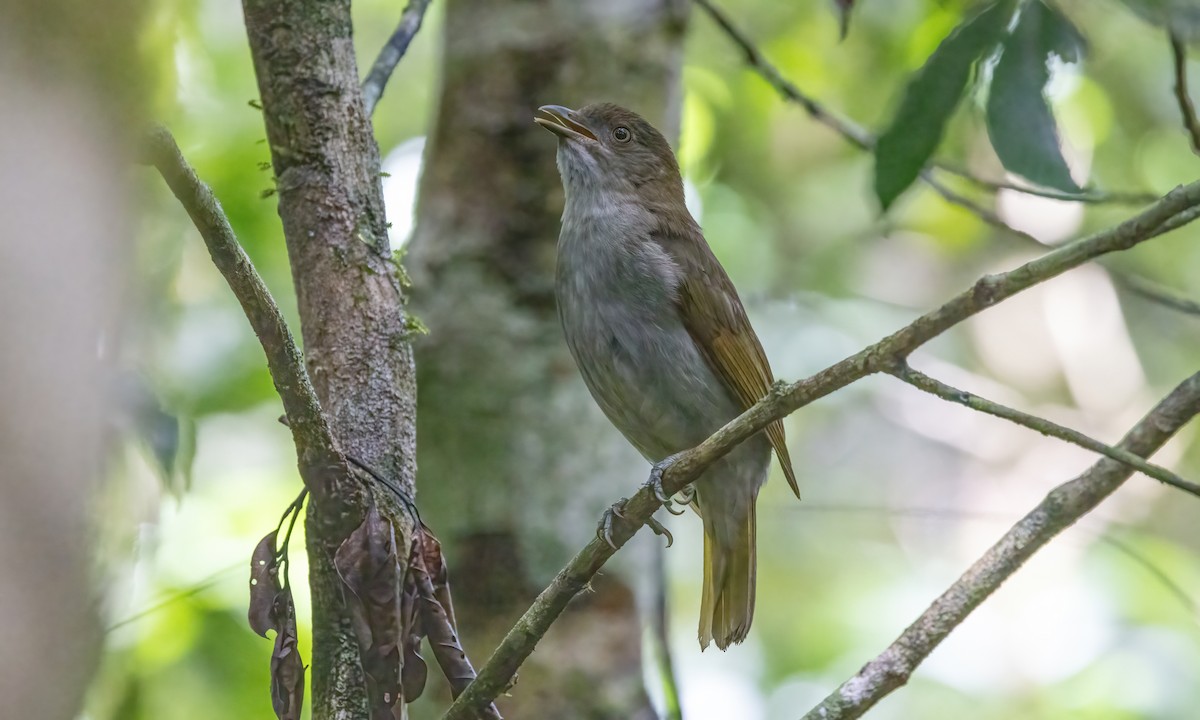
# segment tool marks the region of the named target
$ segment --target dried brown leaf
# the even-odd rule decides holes
[[[279,720],[299,720],[304,700],[305,667],[298,651],[295,610],[290,591],[284,590],[276,595],[273,614],[277,622],[274,648],[271,659],[271,695],[273,708]]]
[[[281,590],[278,561],[275,550],[276,532],[272,531],[259,542],[252,554],[250,582],[250,599],[248,611],[248,622],[253,631],[263,637],[267,637],[267,630],[277,629],[274,611],[277,596]]]
[[[460,643],[453,617],[450,598],[448,577],[438,541],[428,527],[421,525],[417,530],[409,571],[418,591],[419,601],[419,625],[428,638],[433,654],[450,686],[453,697],[457,698],[476,677],[476,673]],[[483,717],[493,720],[500,720],[501,716],[492,703],[483,713]],[[435,587],[429,563],[434,563],[439,581]]]
[[[368,681],[368,691],[373,718],[390,718],[402,692],[401,681],[402,649],[400,573],[394,530],[390,522],[381,517],[376,507],[372,505],[361,524],[341,545],[335,555],[335,565],[347,589],[345,597],[347,610],[351,618],[360,652],[360,660]]]
[[[416,530],[421,550],[421,555],[425,570],[428,574],[432,583],[435,594],[447,615],[450,625],[456,628],[457,624],[449,588],[448,567],[443,554],[440,542],[429,527],[422,522]]]

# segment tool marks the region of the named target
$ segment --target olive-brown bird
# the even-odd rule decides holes
[[[558,248],[556,286],[559,314],[569,348],[594,399],[624,436],[659,469],[675,454],[695,446],[765,396],[773,381],[771,368],[734,287],[685,206],[683,184],[675,157],[666,139],[642,117],[614,104],[593,104],[577,110],[551,105],[540,108],[534,121],[559,136],[557,162],[566,197]],[[745,639],[753,617],[755,594],[755,499],[768,474],[773,446],[791,488],[799,495],[780,422],[775,422],[712,465],[696,480],[693,507],[702,517],[704,529],[704,579],[698,636],[703,649],[713,640],[722,650]]]

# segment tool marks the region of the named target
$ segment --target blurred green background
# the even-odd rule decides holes
[[[887,378],[872,377],[786,420],[805,502],[798,504],[775,477],[759,504],[759,605],[749,641],[727,653],[698,653],[693,634],[700,593],[700,524],[691,516],[671,520],[678,541],[667,554],[672,646],[687,718],[795,719],[880,651],[996,538],[1050,489],[1094,462],[1089,453],[933,398]],[[110,626],[102,667],[87,704],[87,718],[272,717],[267,687],[270,643],[252,634],[245,622],[248,554],[300,488],[293,451],[258,343],[186,216],[156,176],[146,171],[138,245],[137,319],[125,350],[131,380],[180,421],[177,442],[164,418],[148,424],[157,441],[131,439],[116,463],[101,522],[101,567]],[[693,12],[687,45],[681,158],[694,211],[744,299],[778,375],[791,380],[813,373],[936,306],[982,273],[1008,268],[1037,253],[918,186],[882,218],[871,193],[872,159],[784,101],[752,71],[706,16]],[[1200,504],[1137,475],[1116,496],[1041,553],[964,624],[871,718],[1195,718],[1200,704]],[[946,381],[1113,441],[1200,360],[1200,321],[1125,293],[1097,266],[1086,267],[1044,284],[964,324],[925,348],[912,363]],[[157,1],[141,42],[156,75],[153,109],[221,200],[238,234],[294,325],[298,325],[262,126],[239,5],[232,0]],[[1091,42],[1084,65],[1056,67],[1050,93],[1076,178],[1106,190],[1164,192],[1200,171],[1180,128],[1166,37],[1115,1],[1059,2]],[[783,74],[832,108],[877,131],[886,124],[909,75],[961,19],[965,2],[859,0],[848,39],[839,43],[832,1],[724,3]],[[409,233],[422,145],[437,95],[441,3],[436,2],[375,113],[394,246]],[[1003,191],[993,202],[1003,219],[1051,244],[1113,223],[1134,212],[1127,206],[1069,204]],[[1109,264],[1200,299],[1200,229],[1191,227],[1112,258]],[[994,180],[1004,176],[988,145],[975,97],[954,120],[940,155]],[[362,0],[354,3],[360,68],[367,67],[400,16],[398,3]],[[1200,477],[1200,446],[1193,428],[1156,456],[1188,478]],[[293,552],[302,647],[308,642],[304,558]],[[178,450],[164,474],[154,447]],[[992,199],[965,185],[961,189],[990,206]]]

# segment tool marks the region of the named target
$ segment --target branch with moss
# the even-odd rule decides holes
[[[1200,205],[1200,182],[1177,188],[1145,211],[1115,227],[1065,245],[1008,272],[983,277],[959,295],[892,334],[808,378],[794,383],[776,383],[766,397],[694,448],[679,455],[662,469],[662,488],[670,497],[694,481],[704,469],[744,440],[765,428],[768,424],[869,375],[889,371],[922,345],[968,318],[1020,292],[1106,254],[1129,249],[1161,233],[1161,229],[1177,217]],[[661,505],[649,488],[643,487],[623,505],[624,522],[615,524],[612,546],[596,537],[560,571],[508,633],[472,683],[444,716],[442,720],[469,720],[509,685],[517,670],[576,593],[582,591],[607,560],[638,531]]]
[[[224,212],[208,185],[201,181],[183,156],[170,132],[162,126],[155,126],[144,136],[145,161],[156,168],[192,220],[203,240],[216,267],[221,273],[240,304],[265,353],[272,380],[281,399],[297,450],[301,477],[317,503],[333,517],[362,515],[361,484],[351,480],[349,467],[333,435],[310,380],[300,351],[276,302],[239,242]]]
[[[1121,486],[1133,472],[1131,465],[1105,457],[1078,477],[1054,489],[1031,511],[1018,522],[974,564],[884,651],[804,716],[803,720],[850,720],[860,717],[886,695],[905,684],[920,663],[975,609],[1042,547],[1089,512]],[[1200,376],[1200,372],[1181,383],[1127,433],[1117,447],[1120,451],[1144,458],[1152,454],[1200,411]]]
[[[1005,406],[977,395],[951,386],[912,368],[907,363],[901,362],[886,371],[891,375],[922,391],[943,399],[986,414],[1001,418],[1036,431],[1044,435],[1057,438],[1108,457],[1163,483],[1193,495],[1200,497],[1200,484],[1189,481],[1158,465],[1153,464],[1130,452],[1101,442],[1079,431],[1059,425],[1046,419]]]

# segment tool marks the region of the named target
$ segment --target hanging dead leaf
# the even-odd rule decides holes
[[[273,614],[277,622],[275,642],[271,660],[271,695],[273,708],[279,720],[299,720],[304,700],[305,667],[299,653],[294,605],[290,591],[284,590],[276,595]]]
[[[248,622],[253,631],[263,637],[267,637],[267,630],[277,629],[274,611],[277,596],[281,590],[278,561],[275,550],[276,532],[272,531],[259,542],[251,556],[250,599],[248,611]]]
[[[447,571],[439,543],[429,528],[421,524],[417,529],[410,560],[409,573],[416,586],[419,599],[419,625],[428,639],[432,652],[451,688],[452,696],[457,698],[476,677],[476,673],[460,643],[453,615]],[[496,706],[492,704],[483,712],[483,717],[493,720],[502,720]],[[433,573],[438,577],[438,584],[434,584]]]
[[[394,529],[389,521],[381,517],[376,507],[372,505],[358,528],[341,544],[335,555],[335,566],[349,593],[345,595],[347,611],[351,618],[360,651],[360,661],[367,677],[372,716],[376,718],[390,718],[402,692],[401,679],[402,653],[400,568],[397,554]]]

